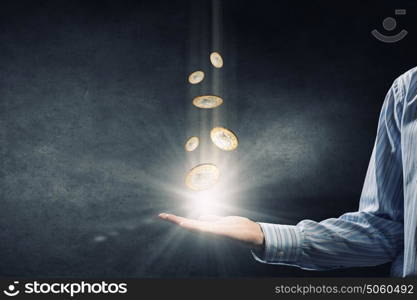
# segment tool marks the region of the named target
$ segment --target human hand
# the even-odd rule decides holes
[[[185,229],[228,238],[242,243],[249,247],[259,249],[263,248],[264,242],[264,235],[260,225],[244,217],[234,216],[221,217],[212,215],[204,215],[197,219],[193,219],[185,218],[170,214],[162,213],[158,216],[164,220],[171,222]]]

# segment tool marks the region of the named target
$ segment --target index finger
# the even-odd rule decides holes
[[[185,221],[192,220],[190,219],[189,219],[177,216],[172,214],[162,213],[158,215],[160,216],[159,217],[164,220],[169,221],[178,225],[183,222]]]

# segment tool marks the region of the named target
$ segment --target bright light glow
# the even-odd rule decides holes
[[[239,194],[241,186],[237,181],[239,171],[236,166],[232,167],[234,165],[230,160],[229,164],[225,161],[217,160],[215,164],[219,164],[219,169],[225,170],[221,175],[218,182],[209,188],[204,190],[197,191],[189,190],[183,193],[185,209],[189,212],[190,217],[196,217],[202,215],[212,214],[217,215],[226,215],[233,211],[237,214],[235,205]]]
[[[227,199],[223,199],[222,195],[219,190],[213,189],[208,190],[190,193],[189,198],[189,210],[192,215],[218,214],[222,214],[222,201]]]

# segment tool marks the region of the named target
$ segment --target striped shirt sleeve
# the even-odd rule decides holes
[[[265,239],[265,249],[261,252],[251,252],[258,262],[273,264],[290,265],[309,270],[324,270],[338,268],[378,265],[393,260],[398,254],[403,244],[403,229],[401,223],[376,217],[371,214],[357,212],[345,214],[339,218],[330,219],[320,222],[305,220],[294,226],[264,223],[259,223],[264,233]]]
[[[338,218],[333,218],[318,222],[310,220],[303,220],[294,226],[265,223],[259,223],[263,231],[265,239],[264,251],[252,252],[255,259],[264,263],[290,265],[312,270],[321,270],[348,267],[377,265],[391,261],[401,252],[404,246],[403,211],[403,189],[400,123],[402,112],[404,89],[400,84],[401,80],[397,79],[392,86],[387,95],[382,108],[379,120],[376,140],[368,168],[362,192],[358,211],[344,214]]]
[[[297,226],[272,224],[266,223],[258,223],[261,227],[263,231],[265,239],[265,250],[256,254],[254,252],[254,258],[262,262],[274,262],[278,261],[293,262],[297,263],[301,248],[302,234]]]

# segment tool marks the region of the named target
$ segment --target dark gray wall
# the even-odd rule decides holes
[[[190,14],[195,12],[188,1],[2,1],[0,5],[1,194],[0,205],[0,275],[5,276],[115,276],[119,277],[262,276],[385,276],[389,266],[321,272],[310,272],[288,267],[269,266],[256,263],[248,251],[231,244],[181,232],[155,218],[159,212],[166,211],[182,214],[182,201],[172,190],[181,187],[187,159],[182,147],[189,130],[187,115],[193,90],[189,91],[185,79],[189,71],[198,67],[190,56]],[[223,50],[226,64],[223,73],[228,125],[238,133],[241,144],[232,157],[240,164],[239,179],[243,189],[230,212],[262,221],[294,224],[305,218],[320,220],[356,209],[375,134],[378,115],[385,93],[396,76],[416,65],[417,42],[415,1],[404,1],[256,1],[223,1]],[[371,37],[370,31],[375,28],[382,30],[381,20],[393,14],[395,8],[408,8],[407,16],[397,17],[398,25],[410,31],[406,39],[396,44],[384,44]],[[202,9],[208,4],[200,1]]]

